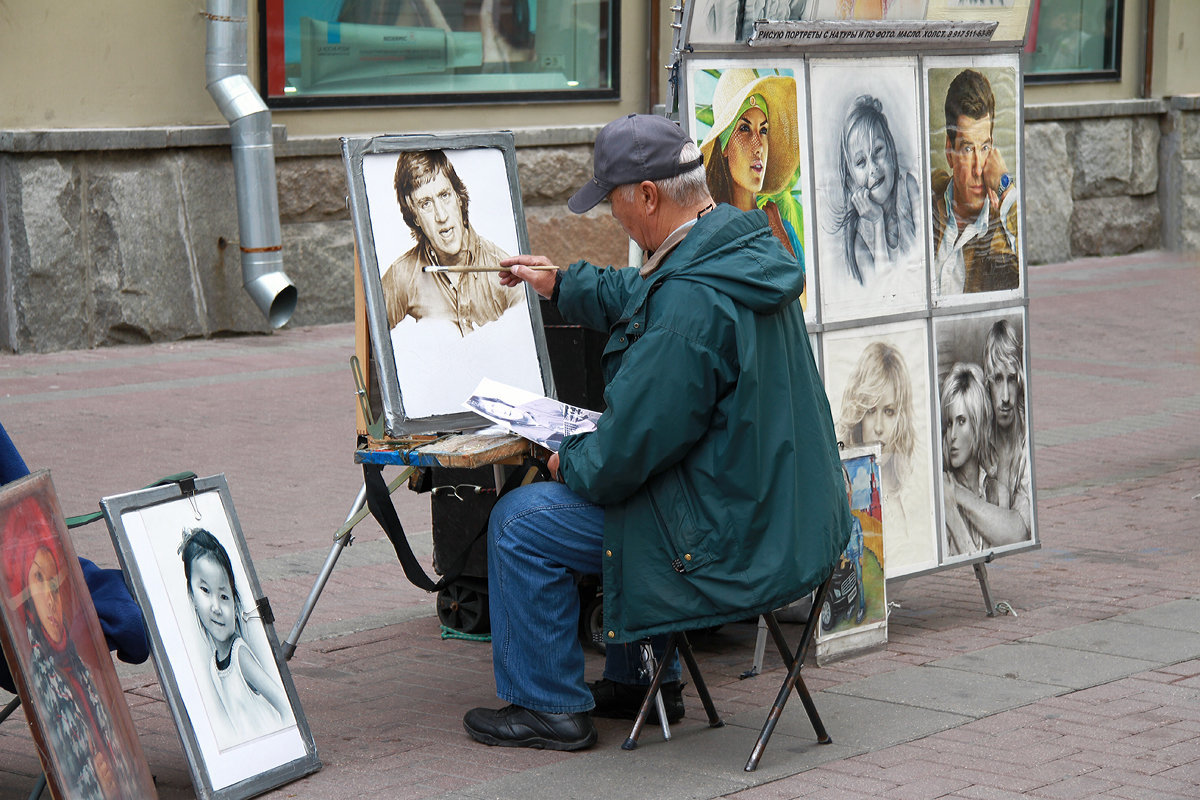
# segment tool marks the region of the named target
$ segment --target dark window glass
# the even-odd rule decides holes
[[[616,97],[618,3],[613,0],[260,0],[262,80],[268,105],[277,107],[300,106],[410,105],[568,99],[589,100]]]
[[[1028,42],[1023,58],[1026,83],[1118,80],[1120,76],[1122,0],[1040,0],[1033,13]]]

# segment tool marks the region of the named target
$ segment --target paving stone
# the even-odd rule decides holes
[[[971,717],[983,716],[1023,705],[1065,691],[1060,687],[1001,677],[964,673],[958,670],[927,666],[898,671],[885,677],[872,677],[830,689],[830,693],[848,694],[902,705]]]
[[[1162,663],[1172,663],[1200,656],[1200,635],[1184,631],[1172,631],[1165,636],[1159,628],[1145,625],[1131,624],[1114,620],[1100,620],[1092,623],[1032,637],[1031,642],[1137,659],[1151,656]]]
[[[431,595],[408,585],[373,519],[358,525],[355,545],[343,552],[289,664],[325,768],[263,796],[304,800],[332,797],[445,798],[614,796],[685,797],[791,798],[932,797],[1010,800],[1017,797],[1190,798],[1200,796],[1200,676],[1197,512],[1200,469],[1200,372],[1195,349],[1200,290],[1195,255],[1147,254],[1037,266],[1030,270],[1030,387],[1040,548],[1001,558],[987,566],[994,596],[1009,601],[1018,614],[987,618],[972,570],[956,568],[890,583],[889,643],[879,650],[822,667],[806,666],[804,674],[835,744],[818,746],[801,705],[793,696],[755,774],[741,769],[784,674],[777,656],[769,655],[763,675],[740,681],[752,659],[755,625],[731,624],[696,644],[697,656],[727,726],[708,730],[692,686],[684,690],[689,714],[670,743],[648,727],[636,752],[620,751],[629,723],[601,719],[599,746],[580,755],[481,747],[464,735],[460,716],[474,705],[496,705],[488,644],[440,639]],[[352,326],[291,327],[273,335],[120,347],[25,356],[0,355],[0,418],[31,466],[49,466],[66,512],[95,509],[99,499],[182,469],[227,476],[255,567],[276,612],[279,638],[287,635],[363,479],[353,460],[353,392],[346,364],[354,342]],[[186,761],[152,664],[118,667],[162,800],[194,797]],[[0,800],[24,800],[40,765],[19,713],[0,727]],[[429,552],[429,497],[401,490],[393,498],[412,541]],[[73,532],[78,551],[103,565],[116,566],[110,538],[101,522]],[[587,653],[587,677],[600,677],[601,657]]]
[[[1062,648],[1028,642],[1017,642],[991,647],[933,662],[934,666],[1023,680],[1076,689],[1082,689],[1151,669],[1157,662]]]

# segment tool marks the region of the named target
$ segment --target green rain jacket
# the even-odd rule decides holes
[[[707,627],[752,616],[790,603],[821,584],[849,539],[850,519],[830,409],[815,364],[799,302],[804,282],[803,267],[778,244],[762,211],[743,212],[721,204],[698,220],[677,248],[645,279],[634,269],[601,268],[581,260],[563,274],[556,305],[567,320],[610,333],[602,358],[606,406],[594,432],[566,437],[560,450],[560,473],[567,486],[605,509],[603,577],[605,637],[618,643],[673,630]]]

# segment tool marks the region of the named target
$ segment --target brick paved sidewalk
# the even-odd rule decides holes
[[[1200,264],[1192,257],[1152,253],[1031,268],[1032,416],[1041,549],[1000,559],[988,567],[994,599],[1010,602],[1017,615],[987,617],[972,570],[960,568],[889,584],[889,643],[876,652],[806,671],[836,744],[816,746],[799,705],[792,702],[757,774],[741,774],[749,743],[783,677],[778,659],[768,656],[763,676],[738,680],[752,658],[754,625],[728,625],[697,643],[698,655],[727,728],[710,730],[694,697],[670,744],[648,729],[634,754],[618,750],[628,726],[601,719],[599,746],[581,755],[488,748],[469,742],[460,717],[470,706],[495,704],[487,645],[439,638],[430,598],[407,584],[377,526],[368,520],[340,562],[290,666],[325,768],[267,797],[602,797],[618,793],[652,797],[1131,798],[1200,797],[1200,612],[1200,523]],[[179,469],[226,474],[258,573],[276,610],[278,635],[285,637],[362,479],[350,459],[353,419],[348,360],[353,336],[348,326],[328,326],[254,338],[121,348],[40,356],[0,356],[0,417],[33,467],[50,466],[67,514],[92,508],[99,496],[132,488]],[[186,764],[151,667],[120,669],[162,798],[192,797]],[[38,766],[22,722],[14,718],[0,727],[0,800],[26,797]],[[405,524],[419,546],[428,546],[428,500],[403,491],[396,495]],[[114,566],[107,532],[99,522],[77,535],[80,553]],[[943,697],[922,697],[920,679],[937,676]],[[898,712],[857,718],[863,707]],[[1005,695],[1014,687],[1032,687],[1027,698]],[[600,658],[591,655],[588,677],[599,673]]]

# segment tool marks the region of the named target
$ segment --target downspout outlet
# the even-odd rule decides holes
[[[207,89],[230,124],[243,280],[243,287],[274,329],[281,327],[292,317],[298,300],[297,290],[282,268],[282,248],[270,113],[246,74],[246,5],[244,1],[209,0],[206,63]]]

